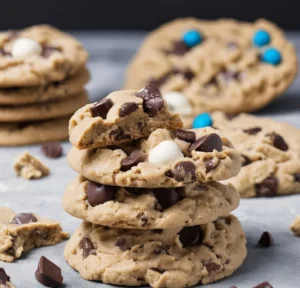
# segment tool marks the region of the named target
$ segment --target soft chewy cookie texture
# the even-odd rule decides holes
[[[287,89],[297,74],[297,57],[293,45],[287,41],[282,31],[271,22],[261,19],[253,23],[239,22],[234,20],[224,19],[213,21],[202,21],[191,18],[174,20],[162,26],[148,35],[137,54],[133,59],[127,71],[126,89],[136,89],[150,83],[158,85],[165,99],[173,110],[181,113],[183,118],[197,115],[202,112],[218,110],[230,113],[250,112],[262,108]],[[264,40],[260,38],[261,34],[267,35]]]
[[[71,36],[58,30],[53,27],[46,25],[38,25],[19,31],[10,31],[0,33],[0,87],[19,87],[45,85],[52,82],[65,80],[68,77],[76,74],[84,65],[87,59],[87,53],[81,44]]]
[[[72,147],[68,154],[68,162],[71,168],[88,179],[103,184],[117,186],[152,188],[171,187],[178,187],[194,183],[224,180],[237,174],[241,166],[240,156],[234,148],[229,140],[213,128],[207,127],[207,128],[191,130],[184,130],[180,129],[173,132],[163,129],[158,129],[152,132],[148,138],[140,139],[118,146],[111,146],[103,148],[80,150]]]
[[[213,122],[213,126],[221,130],[232,142],[234,146],[241,155],[242,161],[242,168],[238,175],[224,182],[233,184],[236,188],[242,197],[247,197],[262,196],[266,197],[289,194],[300,193],[300,130],[285,123],[278,122],[268,118],[258,117],[246,114],[242,114],[234,116],[219,112],[212,113]]]
[[[168,111],[168,107],[162,97],[161,93],[155,85],[149,85],[139,91],[129,90],[118,91],[110,94],[102,100],[93,104],[89,104],[78,110],[70,120],[69,128],[70,136],[70,142],[79,149],[84,149],[101,147],[120,144],[126,142],[148,136],[153,131],[159,128],[163,128],[171,130],[182,128],[182,124],[179,115]]]
[[[164,230],[141,230],[119,229],[100,226],[85,222],[77,230],[66,245],[65,252],[65,258],[72,268],[78,271],[84,279],[118,285],[136,286],[148,284],[152,287],[180,288],[192,286],[196,284],[207,284],[223,278],[233,273],[242,263],[246,256],[246,239],[239,221],[233,216],[226,216],[206,225]]]
[[[16,259],[21,257],[21,255],[37,247],[55,245],[68,237],[68,234],[62,231],[60,224],[56,221],[48,219],[44,219],[35,214],[27,213],[21,213],[17,214],[8,208],[0,207],[0,261],[12,262]]]
[[[152,189],[109,186],[96,183],[88,180],[83,177],[79,177],[69,184],[66,190],[63,200],[63,208],[69,213],[74,216],[95,224],[112,227],[121,228],[146,229],[169,229],[187,226],[197,225],[211,222],[215,220],[220,216],[227,215],[237,207],[239,203],[239,196],[235,189],[230,185],[226,186],[216,182],[211,182],[208,184],[200,184],[192,185],[180,188],[165,188]]]

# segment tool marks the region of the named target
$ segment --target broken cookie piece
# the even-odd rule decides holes
[[[2,268],[0,268],[0,288],[15,288],[15,286],[10,282],[10,278],[6,273],[6,271]]]
[[[293,232],[294,236],[300,237],[300,215],[297,215],[290,227],[290,230]]]
[[[24,178],[29,180],[32,179],[38,179],[44,176],[47,176],[50,172],[49,168],[46,166],[39,160],[30,154],[26,151],[22,155],[18,157],[14,164],[14,168],[18,176],[22,176]]]
[[[35,214],[29,213],[21,213],[17,214],[5,207],[0,207],[0,261],[11,262],[23,256],[21,255],[37,247],[55,245],[68,237],[68,233],[63,232],[59,222],[52,220],[42,218]]]

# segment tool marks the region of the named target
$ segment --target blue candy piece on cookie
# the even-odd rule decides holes
[[[204,113],[197,115],[193,122],[193,128],[201,128],[209,126],[212,126],[213,122],[211,117],[209,113]]]
[[[274,48],[269,48],[265,50],[261,57],[261,60],[266,63],[268,63],[273,65],[277,65],[281,63],[282,59],[281,53],[278,50]]]
[[[183,42],[190,48],[195,46],[201,43],[203,39],[203,38],[199,32],[195,30],[188,30],[183,36]]]
[[[270,35],[267,31],[263,30],[258,30],[254,35],[253,40],[253,44],[258,47],[261,47],[269,44],[271,40],[271,36]]]

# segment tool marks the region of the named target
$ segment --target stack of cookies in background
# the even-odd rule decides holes
[[[68,164],[81,175],[67,187],[63,200],[63,207],[70,214],[84,221],[72,236],[65,248],[65,259],[84,279],[119,285],[135,286],[147,284],[153,287],[186,287],[214,282],[231,274],[241,265],[247,254],[245,234],[237,218],[228,214],[239,206],[239,195],[232,185],[224,185],[216,181],[225,180],[237,174],[240,168],[240,156],[227,138],[212,128],[183,130],[181,121],[178,115],[168,111],[167,105],[156,85],[149,85],[138,91],[119,91],[112,93],[102,100],[94,104],[89,104],[78,110],[70,120],[70,140],[73,145],[68,155]]]
[[[89,81],[89,74],[85,67],[87,59],[87,53],[80,43],[72,37],[50,26],[44,25],[38,25],[19,31],[11,31],[4,33],[0,33],[0,145],[12,146],[66,139],[68,134],[67,130],[69,117],[79,108],[87,103],[88,99],[84,86]]]

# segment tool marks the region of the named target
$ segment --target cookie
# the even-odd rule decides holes
[[[14,123],[0,123],[0,146],[17,146],[33,144],[52,141],[63,140],[68,139],[68,127],[69,115],[68,117],[36,122]]]
[[[230,185],[226,186],[216,182],[211,182],[208,184],[199,184],[187,186],[183,188],[167,188],[153,189],[133,188],[102,185],[88,180],[83,177],[79,177],[69,184],[65,192],[62,204],[66,212],[76,217],[95,224],[118,228],[147,229],[171,229],[186,226],[198,225],[211,222],[215,220],[220,216],[227,215],[239,206],[239,196],[235,189]]]
[[[197,115],[203,112],[219,110],[230,113],[250,112],[262,108],[284,92],[291,84],[297,74],[297,58],[294,46],[288,42],[281,30],[272,23],[262,19],[249,23],[226,19],[214,21],[202,21],[192,18],[175,20],[162,26],[148,35],[136,56],[133,59],[128,68],[125,89],[136,89],[150,83],[158,85],[169,106],[174,106],[174,112],[179,112],[183,118]]]
[[[105,185],[149,188],[178,187],[194,183],[224,180],[237,174],[240,168],[240,156],[227,138],[212,128],[208,127],[203,129],[189,130],[179,130],[172,132],[165,129],[158,129],[151,133],[147,139],[140,139],[118,146],[85,150],[79,150],[74,147],[72,147],[68,154],[68,162],[71,168],[88,179]]]
[[[55,100],[61,100],[81,92],[84,85],[88,82],[89,78],[89,72],[84,68],[75,75],[61,82],[57,82],[51,83],[47,85],[42,86],[24,87],[17,87],[0,89],[0,105],[24,105],[47,102]]]
[[[7,275],[5,270],[2,268],[0,268],[0,288],[15,288],[15,287],[12,283],[10,279],[10,276]]]
[[[85,280],[100,281],[108,284],[134,286],[148,284],[152,287],[180,288],[192,286],[196,284],[207,284],[218,280],[230,275],[241,265],[247,254],[245,235],[239,222],[233,215],[218,219],[214,222],[205,225],[165,230],[136,230],[109,228],[85,222],[77,229],[65,247],[65,258],[71,267],[80,273]]]
[[[214,128],[219,128],[232,142],[234,146],[241,155],[243,164],[241,170],[238,175],[224,182],[233,184],[236,188],[242,197],[266,196],[266,197],[289,194],[300,193],[300,130],[285,123],[281,123],[268,118],[258,117],[246,114],[241,114],[235,117],[218,112],[212,114]]]
[[[35,214],[27,213],[21,213],[17,214],[8,208],[0,207],[0,261],[11,262],[22,256],[22,254],[27,252],[37,247],[54,245],[62,241],[68,237],[67,233],[63,232],[59,222],[48,219],[44,219]]]
[[[170,130],[182,128],[182,123],[178,114],[169,112],[160,92],[155,85],[149,85],[139,91],[127,90],[119,91],[111,93],[105,98],[100,101],[93,104],[89,104],[78,110],[73,116],[70,121],[69,127],[70,137],[70,142],[79,149],[85,149],[103,147],[111,145],[116,145],[133,140],[148,136],[153,131],[159,128],[164,128]]]
[[[10,31],[0,33],[0,87],[19,87],[45,85],[52,82],[61,81],[77,73],[85,64],[87,60],[87,52],[80,43],[71,36],[58,30],[53,27],[46,25],[36,25],[20,31]]]
[[[59,101],[54,101],[45,103],[35,104],[20,106],[19,105],[13,106],[0,106],[0,122],[14,122],[33,121],[49,119],[61,117],[69,115],[88,102],[88,97],[86,91],[81,91],[80,93]]]
[[[296,217],[290,227],[290,229],[294,235],[295,236],[300,237],[300,217],[299,215],[297,216]]]

